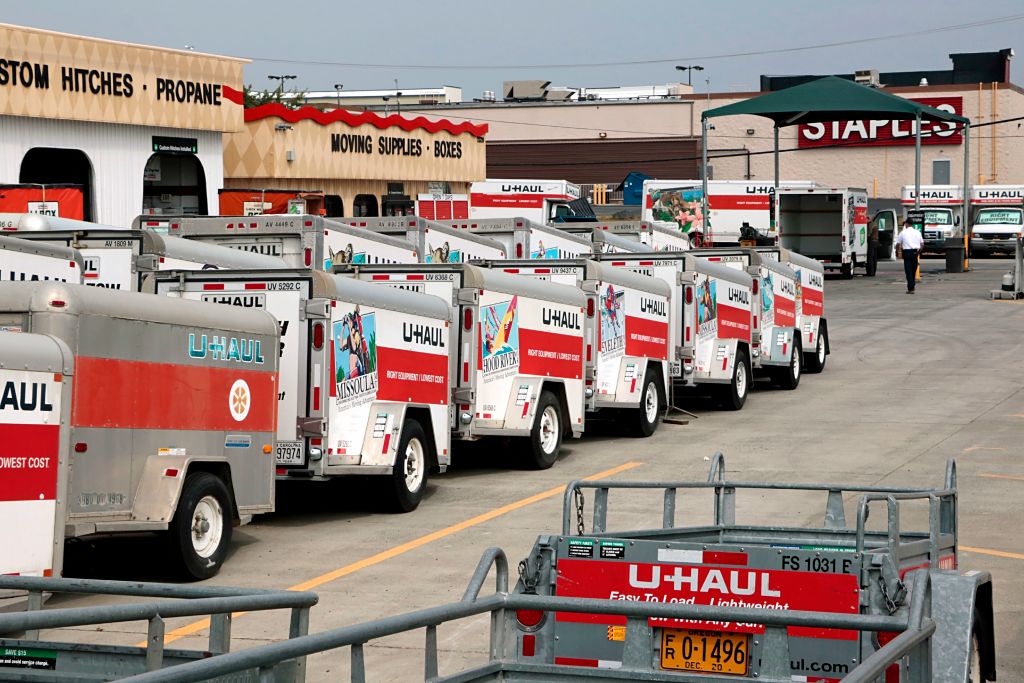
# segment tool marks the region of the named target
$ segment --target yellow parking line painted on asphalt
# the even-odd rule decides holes
[[[566,489],[563,484],[506,505],[491,510],[458,523],[430,533],[358,561],[331,571],[288,588],[293,591],[308,591],[340,578],[401,555],[430,543],[541,501],[561,494]],[[164,640],[166,644],[199,632],[209,627],[211,619],[205,618],[168,632]],[[606,478],[637,467],[643,463],[633,461],[585,477],[586,481]],[[238,612],[231,615],[236,618],[246,613]],[[137,644],[138,647],[146,647],[146,641]]]
[[[1024,560],[1024,554],[988,549],[959,545],[958,549],[962,551],[1011,559]]]
[[[1001,474],[989,473],[979,473],[978,476],[990,478],[1003,479],[1013,480],[1020,481],[1024,481],[1024,476],[1017,476]]]

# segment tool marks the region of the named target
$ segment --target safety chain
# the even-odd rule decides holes
[[[536,588],[539,577],[539,571],[530,576],[530,571],[528,559],[524,559],[519,562],[518,566],[519,578],[523,585],[525,594],[536,594]]]
[[[905,584],[901,580],[897,579],[895,586],[895,590],[891,597],[890,597],[887,585],[885,580],[882,576],[878,576],[879,584],[884,602],[890,615],[895,614],[899,607],[903,605],[907,593]]]
[[[581,536],[585,535],[584,510],[584,495],[580,487],[576,487],[573,491],[574,504],[575,504],[577,520],[577,535]]]

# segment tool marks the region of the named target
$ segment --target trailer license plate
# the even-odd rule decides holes
[[[276,445],[276,463],[279,465],[301,465],[303,461],[302,441],[288,441],[286,442],[278,442]]]
[[[741,675],[747,675],[749,658],[749,635],[709,631],[697,631],[677,629],[663,629],[662,636],[661,665],[663,669],[669,669]]]

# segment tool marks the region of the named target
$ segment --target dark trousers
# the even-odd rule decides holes
[[[914,291],[916,282],[915,281],[916,272],[918,268],[918,262],[919,250],[904,249],[902,253],[908,291]]]
[[[876,238],[875,240],[868,240],[867,247],[867,259],[866,272],[868,276],[875,276],[877,269],[879,242]]]

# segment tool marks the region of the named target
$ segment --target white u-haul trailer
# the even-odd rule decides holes
[[[34,242],[3,233],[0,237],[0,282],[9,281],[33,281],[48,280],[81,284],[85,262],[79,252],[71,248]]]
[[[443,472],[450,461],[449,415],[451,363],[449,304],[432,296],[377,287],[354,279],[308,269],[287,270],[160,272],[152,280],[157,294],[237,307],[263,309],[273,314],[281,327],[280,382],[277,405],[276,477],[280,480],[327,480],[338,476],[371,475],[389,478],[387,492],[394,510],[413,511],[422,499],[430,469]]]
[[[567,233],[582,237],[590,241],[592,253],[645,253],[651,250],[647,246],[626,236],[620,235],[594,227],[597,224],[587,223],[574,224],[569,223],[558,226]]]
[[[689,237],[673,227],[647,221],[612,221],[582,224],[565,224],[559,227],[569,232],[613,236],[621,240],[627,240],[642,245],[641,249],[635,249],[631,251],[657,252],[664,251],[685,251],[691,248]]]
[[[844,277],[852,278],[856,268],[867,266],[867,195],[865,190],[860,188],[811,187],[799,189],[780,189],[776,197],[776,221],[779,237],[778,246],[820,261],[826,269],[839,270]]]
[[[739,410],[745,404],[750,387],[754,321],[753,281],[747,273],[696,257],[692,252],[665,252],[642,254],[619,254],[595,257],[603,263],[660,279],[670,287],[670,371],[674,387],[685,389],[708,384],[726,409]]]
[[[830,345],[825,307],[824,290],[824,266],[818,261],[782,247],[757,247],[756,251],[771,259],[779,261],[791,268],[797,276],[796,316],[801,333],[801,345],[804,355],[804,371],[811,373],[819,373],[824,369],[830,350]]]
[[[251,216],[161,217],[161,221],[166,221],[168,234],[279,258],[290,268],[312,268],[317,270],[330,271],[334,263],[415,263],[420,260],[415,246],[406,240],[379,234],[341,222],[312,215],[283,215]],[[139,216],[132,225],[138,226],[151,219],[147,216]]]
[[[587,302],[582,291],[575,287],[536,280],[466,264],[425,264],[417,265],[380,265],[340,267],[350,276],[381,286],[431,294],[449,303],[455,323],[450,330],[454,364],[452,429],[454,438],[473,441],[484,437],[509,437],[522,439],[531,464],[539,468],[550,468],[556,461],[564,436],[580,437],[584,428],[585,397],[584,320]]]
[[[282,259],[156,233],[149,230],[117,230],[101,229],[35,231],[14,233],[20,237],[38,244],[62,245],[80,251],[84,264],[82,284],[111,289],[139,292],[146,274],[162,270],[258,269],[272,269],[285,267]]]
[[[65,517],[59,520],[64,537],[140,532],[163,532],[180,573],[193,579],[213,576],[226,558],[233,527],[274,509],[273,448],[278,386],[277,324],[266,311],[226,310],[198,303],[56,282],[0,283],[0,359],[32,338],[32,345],[52,357],[51,382],[7,368],[0,371],[4,381],[0,423],[12,424],[9,411],[22,413],[17,437],[0,439],[3,490],[16,481],[17,501],[65,499]],[[5,557],[12,547],[10,534],[29,523],[8,505],[0,525]],[[58,495],[55,487],[66,480],[66,490]]]
[[[650,436],[656,429],[668,399],[670,342],[669,336],[670,288],[662,281],[587,259],[543,261],[517,260],[488,263],[489,267],[509,273],[581,288],[587,298],[587,314],[585,318],[587,411],[591,413],[616,413],[625,415],[623,423],[626,430],[639,436]]]
[[[584,237],[572,234],[560,228],[540,224],[522,217],[504,218],[474,219],[463,221],[445,221],[444,223],[460,230],[466,230],[498,241],[504,246],[507,258],[524,259],[574,258],[593,252],[592,242]]]
[[[753,278],[754,312],[752,354],[751,365],[783,389],[796,389],[799,384],[804,364],[797,303],[797,273],[781,262],[751,248],[713,248],[693,251],[695,256],[747,272]]]
[[[486,259],[502,259],[507,257],[507,252],[501,242],[464,230],[457,230],[451,226],[414,216],[396,216],[392,217],[346,217],[339,220],[376,233],[404,238],[414,245],[420,254],[422,263],[461,263],[473,260]]]

